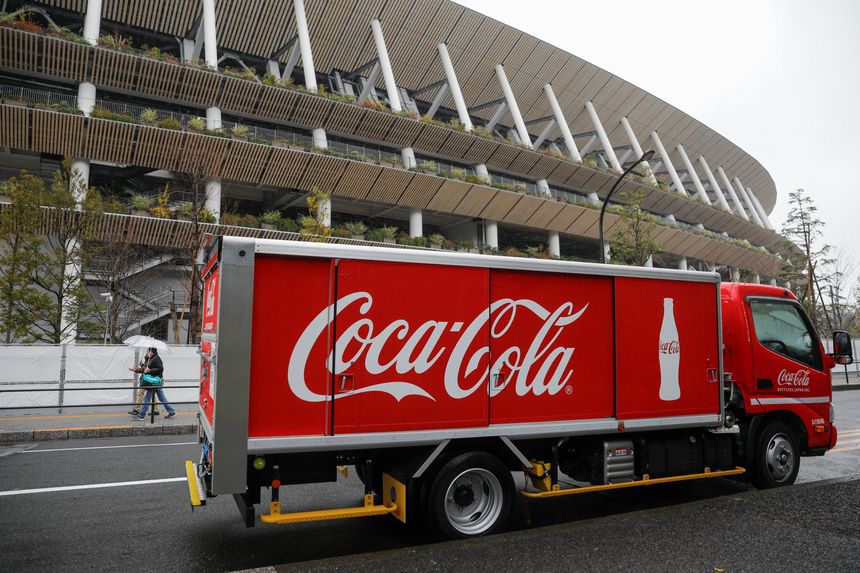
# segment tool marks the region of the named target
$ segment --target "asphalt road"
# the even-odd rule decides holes
[[[818,483],[772,492],[757,492],[741,482],[720,479],[528,503],[528,517],[517,511],[510,532],[487,539],[437,544],[387,518],[244,528],[232,499],[218,497],[201,510],[190,512],[185,481],[148,482],[181,478],[183,459],[197,458],[197,448],[186,435],[55,442],[0,448],[0,550],[3,571],[151,570],[172,571],[227,571],[281,564],[324,570],[446,570],[467,567],[477,570],[524,568],[568,569],[709,570],[728,567],[732,570],[793,569],[851,570],[860,558],[860,481],[824,486]],[[860,476],[860,391],[835,394],[841,437],[837,449],[822,458],[803,458],[799,480],[808,482],[843,476]],[[362,490],[355,476],[338,483],[295,487],[285,501],[287,509],[308,509],[359,504]],[[116,482],[145,482],[109,487],[79,488]],[[71,487],[75,489],[52,491],[43,488]]]

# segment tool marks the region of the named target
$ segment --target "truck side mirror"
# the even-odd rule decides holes
[[[850,335],[844,331],[833,331],[833,356],[836,363],[842,365],[853,364],[853,349]]]

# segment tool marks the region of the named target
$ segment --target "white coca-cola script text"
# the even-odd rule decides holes
[[[428,320],[415,327],[403,319],[396,319],[380,328],[367,316],[373,306],[373,298],[369,292],[356,292],[340,298],[336,304],[324,309],[307,325],[294,346],[288,366],[288,385],[295,396],[307,402],[324,402],[328,397],[309,388],[304,374],[312,348],[319,344],[336,316],[357,303],[361,317],[349,324],[338,323],[339,336],[327,359],[327,369],[336,375],[343,373],[358,362],[372,376],[391,375],[393,379],[358,388],[351,392],[334,395],[336,399],[368,392],[383,392],[399,401],[408,396],[416,396],[436,400],[427,390],[408,380],[409,376],[423,374],[441,360],[445,361],[444,390],[452,399],[464,399],[486,385],[491,395],[499,393],[512,383],[517,395],[556,395],[572,380],[574,348],[554,345],[565,328],[580,318],[588,307],[587,303],[577,310],[572,302],[565,302],[552,311],[529,299],[501,299],[491,303],[489,311],[481,311],[469,323]],[[476,337],[488,326],[491,338],[498,339],[511,329],[518,312],[530,312],[542,321],[526,349],[516,346],[494,349],[493,363],[489,366],[490,350],[486,345],[473,348]],[[488,376],[504,369],[511,373],[498,384],[488,385]],[[441,346],[440,341],[446,332],[459,334],[453,347]],[[394,357],[384,362],[381,356]]]

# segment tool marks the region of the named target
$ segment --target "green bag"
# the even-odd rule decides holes
[[[142,384],[141,385],[142,387],[161,386],[164,379],[161,376],[144,373],[141,377]]]

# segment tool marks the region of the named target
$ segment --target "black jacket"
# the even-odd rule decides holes
[[[147,365],[149,369],[149,374],[156,376],[163,376],[164,369],[162,360],[159,355],[155,355],[149,360]]]

